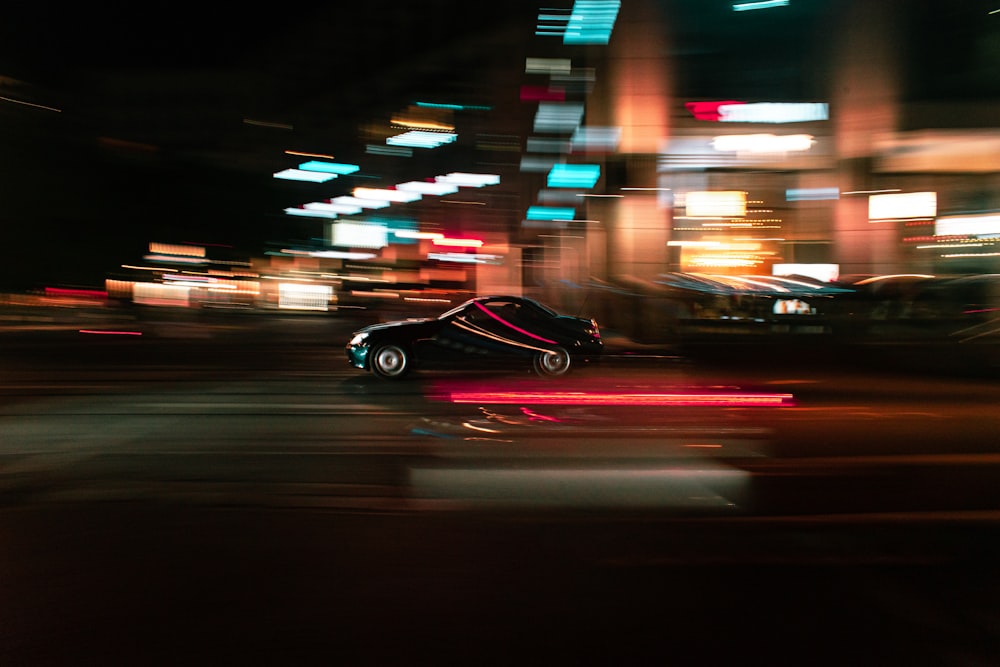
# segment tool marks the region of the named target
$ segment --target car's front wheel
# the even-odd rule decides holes
[[[565,348],[557,347],[552,350],[538,353],[534,359],[533,366],[536,373],[541,376],[546,377],[554,377],[564,375],[569,371],[571,363],[571,358],[569,353]]]
[[[384,344],[373,350],[371,360],[371,371],[376,376],[389,379],[397,379],[403,377],[408,372],[410,364],[410,357],[406,350],[400,346],[393,344]]]

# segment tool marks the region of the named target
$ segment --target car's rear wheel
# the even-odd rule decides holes
[[[371,359],[371,371],[376,376],[389,379],[398,379],[407,374],[410,364],[410,357],[406,350],[400,346],[393,344],[386,344],[378,347],[373,351]]]
[[[545,377],[554,377],[564,375],[569,371],[571,363],[571,358],[569,353],[565,348],[557,347],[549,351],[540,352],[534,357],[533,365],[535,372],[539,375]]]

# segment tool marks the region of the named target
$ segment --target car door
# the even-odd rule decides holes
[[[434,340],[441,352],[455,358],[462,357],[467,363],[470,359],[485,362],[503,361],[513,358],[530,358],[554,342],[536,335],[525,327],[531,325],[525,318],[524,306],[518,300],[497,298],[470,302],[467,307],[452,315]]]

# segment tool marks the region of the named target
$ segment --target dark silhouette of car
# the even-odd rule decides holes
[[[347,359],[352,366],[368,371],[381,378],[398,379],[419,368],[475,368],[499,365],[507,369],[520,362],[542,377],[560,376],[568,372],[575,361],[586,361],[601,354],[604,346],[596,320],[561,314],[533,299],[520,296],[482,296],[469,300],[437,317],[404,320],[369,325],[356,331],[346,346]]]

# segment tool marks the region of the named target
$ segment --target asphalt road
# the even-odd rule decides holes
[[[325,317],[146,321],[137,325],[143,336],[86,334],[71,326],[5,332],[0,353],[0,663],[25,665],[138,664],[719,664],[990,664],[999,651],[997,386],[988,379],[865,370],[849,364],[710,363],[625,348],[561,381],[542,383],[519,372],[421,375],[400,383],[380,382],[346,366],[342,348],[353,323]],[[719,404],[717,397],[781,397],[777,404]]]

